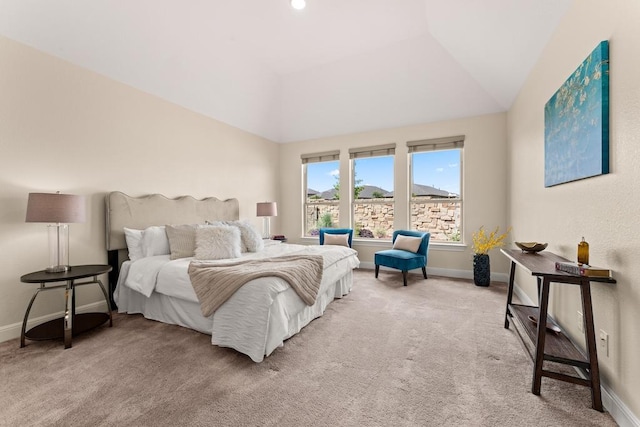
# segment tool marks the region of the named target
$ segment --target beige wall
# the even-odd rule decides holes
[[[471,233],[483,225],[492,228],[499,225],[503,231],[508,225],[506,219],[506,114],[495,114],[470,118],[319,139],[281,145],[280,150],[281,180],[280,199],[283,213],[280,232],[288,236],[290,241],[302,241],[302,213],[303,191],[301,179],[301,163],[300,154],[340,149],[340,173],[342,177],[350,175],[348,148],[396,143],[395,170],[395,229],[408,228],[408,193],[407,141],[466,134],[463,163],[463,239],[468,245],[471,241]],[[472,254],[470,246],[457,251],[443,250],[434,245],[430,250],[428,268],[439,271],[447,270],[454,275],[461,273],[469,275],[472,268]],[[373,242],[361,243],[357,242],[353,245],[359,252],[359,257],[365,265],[373,263],[373,254],[383,247],[391,247],[390,243],[378,244]],[[507,262],[494,250],[491,254],[492,273],[507,272]],[[350,212],[348,186],[341,186],[341,212]],[[349,226],[349,215],[340,215],[341,226]]]
[[[636,414],[640,414],[640,364],[636,361],[640,350],[640,334],[638,330],[638,314],[640,310],[640,263],[640,253],[638,220],[640,169],[638,162],[640,154],[640,85],[637,80],[640,67],[640,3],[636,1],[614,0],[607,2],[583,0],[575,2],[555,33],[508,115],[510,182],[509,197],[510,221],[514,227],[514,240],[535,240],[549,242],[549,250],[575,260],[577,244],[583,235],[590,244],[590,260],[592,264],[612,269],[618,282],[614,285],[593,283],[592,288],[596,332],[601,329],[609,333],[609,357],[600,346],[598,352],[602,377],[620,399]],[[610,174],[544,189],[544,105],[565,80],[602,39],[610,41]],[[552,286],[551,307],[555,316],[575,339],[583,343],[578,327],[579,293],[570,286]],[[518,276],[517,281],[535,302],[535,281],[530,277]]]
[[[70,225],[70,258],[72,264],[106,263],[104,236],[104,194],[117,189],[131,195],[161,193],[171,197],[188,194],[198,197],[239,198],[241,216],[261,227],[262,223],[255,216],[255,202],[277,199],[278,149],[277,144],[192,112],[4,38],[0,37],[0,255],[2,262],[0,273],[0,340],[15,331],[36,285],[20,284],[19,277],[26,273],[44,268],[48,261],[46,224],[24,223],[28,192],[64,192],[86,195],[88,199],[88,222]],[[64,308],[62,295],[52,291],[38,297],[32,312],[32,318],[58,312]],[[98,287],[89,286],[79,289],[79,305],[100,300]]]

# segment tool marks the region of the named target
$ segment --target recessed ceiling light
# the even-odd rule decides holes
[[[304,0],[291,0],[291,2],[290,2],[292,7],[297,10],[301,10],[305,8],[306,6],[306,1]]]

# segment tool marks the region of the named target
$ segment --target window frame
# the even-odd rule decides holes
[[[408,152],[408,168],[409,172],[408,187],[408,213],[407,224],[409,229],[416,230],[412,220],[413,204],[420,203],[437,205],[443,203],[458,203],[460,211],[457,230],[458,240],[437,240],[432,237],[431,242],[440,245],[457,245],[464,244],[464,182],[463,178],[464,174],[464,145],[465,135],[448,137],[410,141],[407,142]],[[427,152],[444,151],[446,150],[459,150],[460,174],[460,191],[457,197],[436,197],[424,201],[416,202],[413,200],[414,174],[414,160],[413,155]]]
[[[307,192],[309,187],[308,182],[308,165],[314,163],[319,163],[338,162],[338,170],[340,167],[340,150],[333,150],[324,152],[305,154],[301,154],[302,172],[302,196],[303,200],[302,207],[302,219],[301,223],[302,227],[301,234],[301,238],[314,238],[318,236],[307,233],[307,215],[310,206],[318,207],[319,206],[337,206],[338,218],[340,218],[340,199],[319,201],[319,202],[310,203]]]
[[[394,196],[391,200],[392,208],[394,212],[394,218],[391,224],[391,232],[395,227],[395,207],[396,203],[395,180],[395,154],[396,144],[392,143],[382,145],[370,146],[349,149],[349,158],[350,180],[349,184],[350,192],[349,199],[350,207],[350,222],[351,226],[354,230],[354,238],[363,241],[389,241],[393,237],[389,234],[382,238],[376,237],[376,230],[371,230],[374,237],[361,237],[356,230],[356,206],[365,204],[380,205],[390,204],[388,200],[374,201],[371,199],[355,199],[356,175],[355,161],[360,159],[392,156],[392,168],[393,192]]]

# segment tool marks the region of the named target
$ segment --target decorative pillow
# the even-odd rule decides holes
[[[127,243],[129,259],[132,261],[135,261],[144,257],[141,244],[143,234],[143,230],[132,229],[124,227],[124,230],[126,243]]]
[[[261,251],[264,247],[264,241],[258,231],[247,221],[223,221],[211,222],[207,221],[206,225],[224,225],[237,227],[240,231],[241,235],[241,252],[256,252]]]
[[[259,232],[249,223],[245,221],[232,221],[231,225],[238,227],[240,231],[242,244],[246,251],[247,252],[258,252],[264,248],[264,242]]]
[[[237,227],[223,225],[219,226],[214,226],[200,227],[196,229],[196,239],[195,258],[201,260],[209,260],[220,259],[237,258],[241,256],[241,235],[240,231]]]
[[[196,225],[166,225],[165,228],[169,243],[171,256],[170,257],[171,260],[189,257],[193,257],[195,251]]]
[[[147,228],[143,232],[142,241],[141,243],[143,255],[146,257],[158,255],[165,255],[170,254],[170,249],[169,242],[165,228],[165,226],[152,226]]]
[[[398,249],[407,251],[417,253],[423,238],[419,237],[409,236],[398,234],[394,243],[393,249]]]
[[[349,234],[346,234],[324,233],[324,245],[339,245],[348,247],[350,245],[348,244]]]

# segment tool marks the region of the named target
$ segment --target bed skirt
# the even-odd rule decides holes
[[[115,295],[119,313],[142,314],[145,318],[192,329],[212,336],[212,344],[224,347],[229,347],[247,355],[255,362],[260,362],[277,348],[283,346],[284,341],[299,332],[305,326],[323,314],[327,306],[336,298],[341,298],[351,291],[353,280],[352,270],[348,270],[346,274],[331,283],[318,294],[315,304],[304,307],[296,313],[289,313],[286,299],[292,297],[290,293],[280,293],[270,306],[264,332],[247,329],[246,334],[253,334],[253,337],[243,337],[242,331],[226,329],[214,328],[214,323],[217,316],[224,316],[224,311],[208,317],[201,316],[200,304],[154,292],[149,298],[124,286],[118,286]],[[261,339],[256,339],[255,334],[265,334]],[[227,319],[219,318],[223,324]]]

